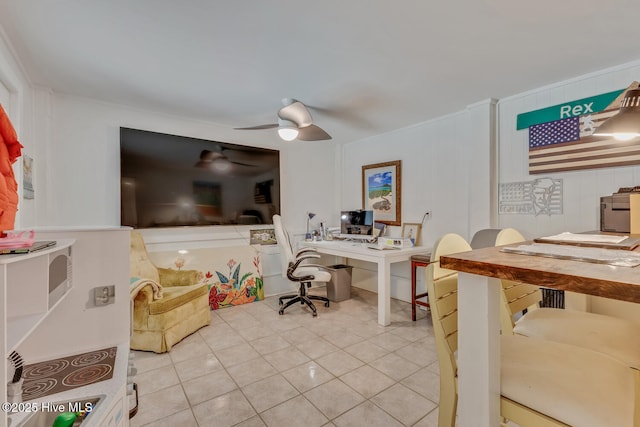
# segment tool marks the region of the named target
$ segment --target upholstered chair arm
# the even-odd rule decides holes
[[[145,306],[149,305],[153,300],[153,288],[150,284],[144,286],[140,288],[136,295],[134,299],[135,303],[141,304]]]
[[[166,268],[160,268],[159,266],[158,271],[160,280],[159,281],[163,287],[180,286],[187,286],[197,284],[202,278],[202,273],[196,270],[177,270]]]

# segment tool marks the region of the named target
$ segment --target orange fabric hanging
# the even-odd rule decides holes
[[[24,147],[19,143],[16,132],[1,104],[0,104],[0,231],[9,230],[13,230],[18,204],[18,190],[12,165],[21,154],[21,149]]]

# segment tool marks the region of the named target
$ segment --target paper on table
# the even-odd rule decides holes
[[[539,256],[570,260],[588,262],[627,267],[635,267],[640,265],[640,253],[624,250],[608,249],[547,244],[533,243],[535,244],[522,245],[515,247],[506,247],[501,249],[502,252]]]
[[[628,239],[628,236],[611,235],[589,234],[576,234],[568,232],[564,232],[559,234],[551,236],[544,237],[540,239],[546,240],[550,240],[570,242],[586,242],[607,243],[616,244]]]

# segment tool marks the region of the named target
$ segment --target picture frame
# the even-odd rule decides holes
[[[402,228],[402,238],[410,238],[413,242],[414,246],[419,246],[421,234],[421,230],[422,224],[420,223],[403,223]]]
[[[277,244],[277,240],[275,234],[275,229],[271,228],[269,229],[254,229],[249,231],[250,235],[250,244],[253,245],[257,244],[262,245],[273,245]]]
[[[401,179],[402,175],[401,166],[401,160],[365,165],[362,166],[362,189],[363,209],[368,210],[373,210],[375,221],[386,225],[397,226],[401,226]]]

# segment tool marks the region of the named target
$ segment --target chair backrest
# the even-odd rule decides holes
[[[435,279],[447,276],[456,272],[455,271],[443,268],[440,267],[439,260],[442,255],[447,255],[455,253],[470,251],[472,249],[463,237],[454,233],[450,233],[441,237],[434,246],[431,253],[431,262],[432,270],[429,275]]]
[[[454,426],[457,403],[457,368],[456,353],[458,348],[457,283],[458,275],[456,271],[441,268],[438,262],[433,262],[426,268],[426,281],[439,364],[440,376],[440,393],[439,426]],[[441,256],[471,250],[470,246],[461,236],[451,233],[443,236],[434,243],[431,258],[432,262],[438,260]]]
[[[130,277],[135,277],[149,279],[159,283],[159,273],[157,268],[150,259],[147,252],[143,237],[139,232],[134,230],[131,232],[130,247]]]
[[[476,232],[472,238],[470,244],[471,248],[476,249],[491,247],[495,246],[496,239],[498,235],[501,231],[500,229],[481,229]]]
[[[503,333],[512,332],[515,324],[514,319],[514,315],[521,312],[526,309],[536,308],[542,299],[542,292],[538,286],[507,280],[501,280],[503,291],[502,295],[501,324]],[[505,228],[500,231],[496,238],[495,245],[500,246],[518,243],[526,240],[520,232],[512,228]]]
[[[287,271],[290,263],[294,261],[294,255],[291,243],[287,232],[284,228],[282,224],[282,220],[280,215],[276,214],[277,215],[273,215],[273,219],[274,229],[278,246],[280,251],[281,262],[282,268],[282,276],[287,278]]]

